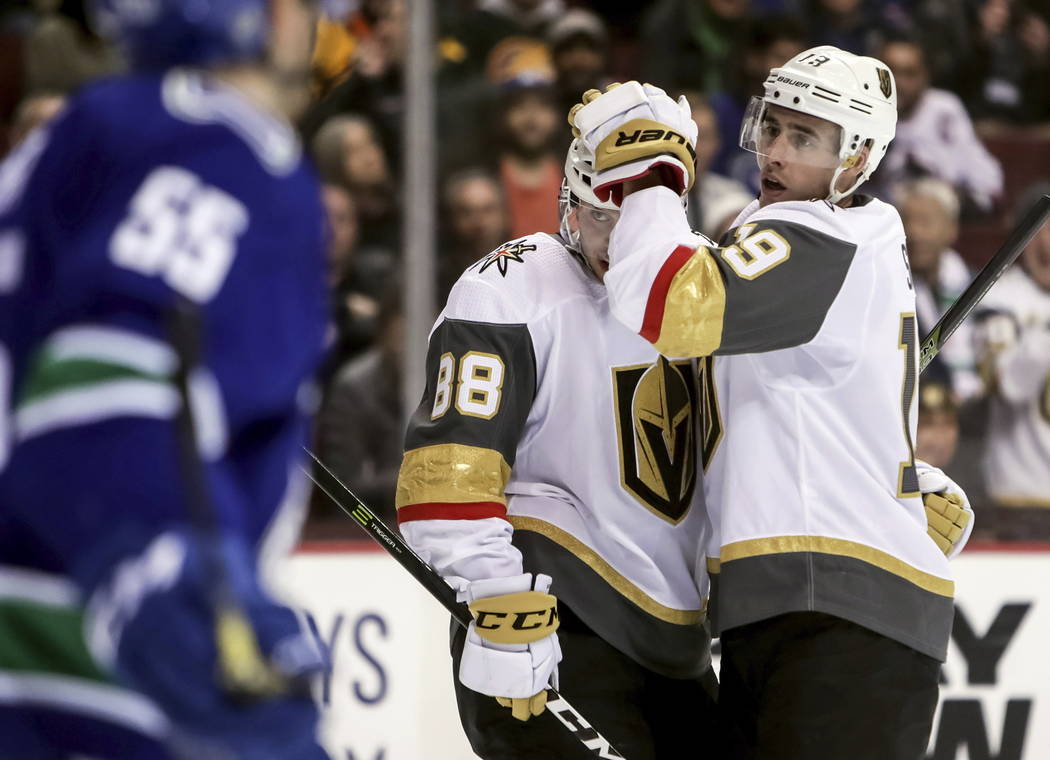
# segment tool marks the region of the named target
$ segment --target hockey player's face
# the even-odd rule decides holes
[[[757,158],[761,172],[760,205],[765,206],[773,202],[807,200],[827,197],[830,182],[839,161],[838,156],[841,128],[823,119],[774,105],[768,105],[761,123]]]
[[[599,280],[603,281],[609,266],[608,259],[608,249],[610,235],[619,217],[619,211],[598,208],[582,203],[571,211],[570,226],[574,221],[579,232],[582,254],[589,267]]]

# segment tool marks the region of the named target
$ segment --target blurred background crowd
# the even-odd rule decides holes
[[[575,0],[439,0],[434,48],[439,212],[435,301],[440,305],[461,271],[502,243],[531,232],[558,232],[557,196],[570,135],[564,116],[584,90],[635,77],[687,96],[700,129],[697,181],[687,205],[693,227],[716,239],[756,193],[755,157],[736,146],[745,106],[770,70],[811,45],[830,44],[885,60],[897,79],[899,120],[896,139],[867,191],[897,205],[906,225],[921,334],[926,334],[1004,239],[1011,226],[1041,193],[1050,193],[1050,0]],[[391,521],[404,424],[400,386],[403,350],[402,283],[414,274],[404,266],[402,217],[415,193],[401,179],[406,96],[403,79],[411,0],[329,0],[318,30],[313,103],[298,126],[322,180],[330,230],[331,351],[322,375],[323,396],[314,449],[367,504]],[[917,456],[943,468],[966,489],[977,512],[976,538],[1004,541],[1050,541],[1050,226],[1026,250],[996,311],[965,323],[921,380]],[[0,156],[61,109],[64,99],[89,80],[122,70],[120,56],[91,33],[80,0],[7,0],[0,12]],[[307,533],[310,537],[356,537],[355,528],[316,497]]]

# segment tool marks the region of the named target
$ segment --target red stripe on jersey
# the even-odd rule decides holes
[[[677,247],[665,261],[653,282],[647,302],[642,325],[639,335],[652,343],[656,343],[660,336],[666,300],[671,284],[675,276],[696,251],[685,245]]]
[[[506,518],[506,506],[498,502],[448,503],[432,503],[407,504],[397,510],[398,524],[419,520],[439,519],[450,520],[466,520],[483,519],[493,517]]]

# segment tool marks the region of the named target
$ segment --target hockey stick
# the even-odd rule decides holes
[[[199,310],[191,302],[180,299],[174,307],[170,321],[170,338],[178,359],[174,380],[180,396],[180,407],[175,420],[181,473],[186,484],[188,507],[191,524],[202,546],[207,576],[211,581],[209,602],[215,618],[215,636],[220,684],[224,692],[238,702],[248,702],[293,692],[309,694],[309,683],[300,683],[277,672],[263,657],[254,631],[233,590],[220,546],[220,533],[215,508],[211,500],[199,451],[191,389],[191,377],[201,358],[201,331]]]
[[[444,606],[461,626],[467,627],[473,618],[466,605],[457,601],[455,591],[394,532],[389,529],[313,452],[303,447],[316,466],[313,471],[306,467],[301,467],[304,473],[343,511],[356,521],[370,536],[392,556]],[[568,731],[596,757],[606,760],[623,760],[623,756],[595,729],[554,689],[549,687],[546,707],[565,727]],[[353,503],[351,508],[336,494],[341,492],[349,496]]]
[[[1043,195],[1032,206],[994,255],[967,288],[949,308],[922,342],[920,350],[919,370],[921,374],[959,325],[977,305],[986,293],[1017,258],[1050,216],[1050,196]]]

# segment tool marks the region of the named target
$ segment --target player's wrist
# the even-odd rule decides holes
[[[675,191],[677,183],[674,178],[670,176],[667,167],[663,166],[658,166],[643,176],[638,178],[628,180],[623,183],[623,189],[622,194],[624,198],[636,192],[658,186],[664,186]]]

